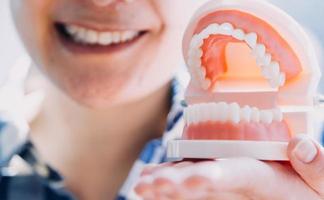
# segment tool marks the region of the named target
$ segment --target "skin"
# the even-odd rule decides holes
[[[196,8],[205,1],[191,0],[134,0],[129,3],[119,0],[10,0],[14,20],[19,34],[29,53],[42,75],[41,85],[46,92],[46,96],[40,113],[31,124],[31,138],[46,162],[58,170],[65,178],[66,187],[80,199],[113,199],[124,181],[133,163],[147,141],[162,134],[169,107],[169,89],[170,81],[174,74],[175,67],[181,65],[181,37],[189,18]],[[124,50],[113,53],[89,53],[80,55],[65,48],[56,37],[53,25],[55,21],[74,23],[91,26],[100,29],[144,29],[148,31],[147,35],[134,45]],[[250,160],[234,160],[223,165],[228,170],[236,172],[234,178],[242,183],[250,176],[243,171],[238,172],[236,167],[241,165],[258,169],[260,175],[270,176],[268,168],[259,167],[273,164]],[[317,172],[319,164],[312,168],[302,165],[296,170],[307,184],[300,184],[301,191],[313,191],[324,194],[317,189],[322,188],[314,182],[309,182]],[[296,173],[292,168],[285,169],[278,167],[271,172],[289,176]],[[225,195],[247,196],[228,189]],[[284,184],[288,190],[293,183],[290,181],[282,182],[278,186]],[[267,185],[269,181],[262,179],[259,185]],[[241,191],[246,191],[246,184],[241,184]],[[302,182],[301,177],[293,176],[298,182]],[[210,163],[210,169],[213,170],[215,163]],[[214,195],[221,195],[216,189]],[[255,188],[262,193],[262,188]],[[279,188],[272,188],[274,193]],[[252,176],[251,181],[258,177]],[[195,176],[195,169],[191,172]],[[322,183],[322,179],[316,183]],[[322,156],[323,152],[317,154]]]
[[[37,71],[41,71],[40,84],[47,93],[40,113],[31,123],[31,138],[41,154],[49,164],[58,170],[65,178],[66,187],[80,199],[113,199],[128,175],[130,169],[146,142],[153,138],[159,137],[163,133],[169,108],[169,94],[170,82],[177,67],[182,65],[181,54],[181,40],[185,27],[194,11],[201,5],[204,1],[186,0],[135,0],[128,2],[121,0],[29,0],[10,0],[13,18],[19,34],[28,52],[37,66]],[[123,30],[144,30],[149,32],[135,44],[122,50],[111,53],[100,53],[90,52],[82,54],[68,50],[58,38],[54,28],[55,21],[88,26],[94,29],[114,31]],[[182,9],[185,4],[186,10]]]

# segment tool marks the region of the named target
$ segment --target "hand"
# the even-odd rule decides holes
[[[295,138],[289,143],[288,154],[292,163],[284,162],[264,162],[247,158],[237,158],[213,161],[193,162],[168,163],[145,169],[141,180],[134,190],[146,200],[155,199],[187,199],[206,199],[225,200],[229,199],[242,200],[254,199],[271,200],[324,200],[324,155],[323,148],[318,144],[304,136]]]

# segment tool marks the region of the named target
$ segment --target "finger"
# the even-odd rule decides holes
[[[324,197],[324,154],[323,147],[305,135],[300,135],[293,139],[290,143],[288,149],[288,155],[290,159],[291,163],[293,167],[296,171],[304,180],[307,184],[313,188],[316,192],[320,194],[321,197]]]

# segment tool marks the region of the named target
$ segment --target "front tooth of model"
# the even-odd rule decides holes
[[[219,32],[220,27],[219,24],[215,23],[212,24],[208,26],[208,27],[210,34],[218,34]]]
[[[263,64],[261,65],[265,66],[268,66],[271,62],[272,56],[268,53],[266,53],[263,58]]]
[[[203,44],[203,40],[200,38],[198,34],[197,34],[193,36],[191,41],[190,46],[189,48],[192,49],[198,48]]]
[[[241,119],[247,122],[250,122],[251,120],[251,108],[248,106],[244,106],[241,110]]]
[[[284,86],[286,78],[285,74],[282,72],[281,72],[279,76],[279,86]]]
[[[260,120],[260,114],[259,110],[255,107],[253,107],[251,111],[251,120],[254,122],[259,122]]]
[[[269,82],[272,88],[278,88],[279,86],[279,76],[276,76],[271,78],[270,77]]]
[[[244,39],[247,44],[248,44],[251,49],[254,49],[257,43],[257,37],[256,33],[250,32],[252,33],[247,34]]]
[[[235,29],[232,34],[232,36],[236,39],[240,40],[244,40],[245,34],[243,30],[239,29]]]
[[[238,104],[236,103],[231,103],[229,106],[229,119],[234,123],[238,123],[240,120],[240,108]]]
[[[264,110],[260,112],[260,118],[261,122],[268,124],[269,124],[271,123],[273,119],[273,115],[271,111],[265,110]]]
[[[201,120],[201,121],[206,122],[206,121],[210,121],[212,117],[212,113],[211,113],[209,104],[205,103],[204,105],[203,103],[203,114],[204,114]]]
[[[218,121],[220,119],[219,116],[219,106],[215,103],[214,102],[210,108],[210,110],[212,114],[212,121]]]
[[[273,77],[271,78],[276,77],[280,75],[280,68],[279,63],[274,61],[273,63],[272,61],[268,67],[270,68],[270,76]]]
[[[253,50],[253,54],[254,54],[256,58],[263,58],[266,52],[266,50],[265,45],[261,44],[257,44]]]
[[[283,119],[283,114],[280,109],[274,109],[272,110],[273,114],[273,119],[276,121],[281,122]]]
[[[218,102],[219,117],[219,118],[221,122],[226,122],[228,119],[228,104],[224,102],[220,102],[219,104]]]
[[[219,33],[223,35],[232,35],[234,29],[232,24],[226,22],[226,23],[221,24],[219,28]]]
[[[268,64],[268,66],[263,66],[261,70],[262,74],[265,78],[270,79],[272,78],[271,73],[271,68]]]

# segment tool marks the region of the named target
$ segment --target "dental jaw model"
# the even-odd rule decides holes
[[[187,89],[185,99],[187,106],[184,111],[185,126],[182,138],[170,142],[168,148],[168,158],[198,158],[207,159],[211,158],[250,157],[262,160],[287,160],[286,150],[288,142],[293,135],[300,134],[313,134],[312,112],[314,108],[314,98],[320,77],[320,71],[313,47],[307,36],[299,25],[284,12],[266,2],[254,0],[226,0],[222,1],[211,1],[204,6],[196,13],[188,27],[184,37],[183,46],[184,57],[191,76],[191,80]]]

